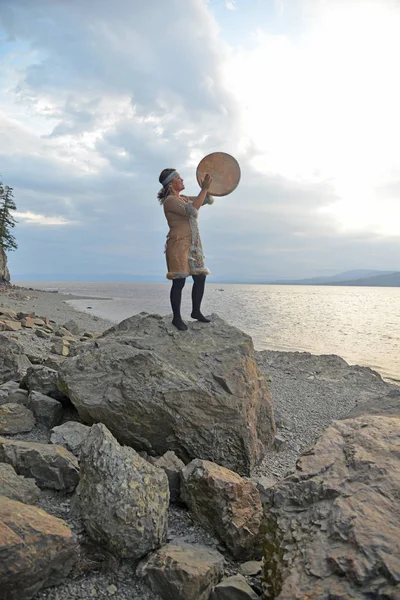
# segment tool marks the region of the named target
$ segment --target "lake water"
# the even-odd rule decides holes
[[[216,313],[230,323],[251,335],[256,349],[289,350],[306,351],[316,354],[337,354],[350,363],[370,367],[376,370],[384,377],[400,383],[400,288],[311,286],[225,284],[210,284],[206,288],[202,309],[205,314]],[[87,283],[53,282],[18,282],[18,284],[43,289],[56,289],[62,293],[89,296],[93,299],[71,300],[70,304],[79,310],[117,322],[141,311],[156,312],[163,315],[171,312],[169,304],[169,283]],[[184,318],[190,316],[190,296],[191,284],[189,279],[183,292],[182,314]]]

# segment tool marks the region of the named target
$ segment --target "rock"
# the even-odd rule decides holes
[[[400,417],[400,388],[392,390],[384,396],[380,396],[377,398],[371,399],[357,406],[348,413],[345,418],[351,418],[369,414],[385,416],[396,416]]]
[[[33,391],[29,394],[28,407],[35,416],[38,422],[43,423],[46,427],[51,428],[61,423],[63,416],[63,408],[60,402],[39,392]]]
[[[55,336],[61,337],[61,338],[65,336],[70,336],[72,335],[70,331],[69,331],[64,327],[59,327],[55,332]]]
[[[69,320],[68,322],[63,325],[64,329],[65,329],[73,335],[79,335],[80,331],[78,324],[73,320]]]
[[[170,501],[175,502],[179,501],[180,489],[180,474],[185,465],[176,455],[173,451],[168,451],[161,457],[156,460],[154,464],[165,471],[167,475],[169,483],[170,495]]]
[[[34,504],[39,500],[40,492],[33,479],[28,479],[22,476],[18,476],[11,465],[4,463],[0,463],[0,496],[5,496],[13,500],[28,504]]]
[[[252,589],[248,584],[245,578],[241,575],[235,575],[225,579],[214,588],[210,595],[209,600],[259,600],[260,598]]]
[[[37,317],[33,319],[34,321],[34,325],[37,326],[41,326],[39,327],[46,325],[45,321],[42,319]]]
[[[16,331],[20,329],[21,329],[21,322],[17,321],[7,320],[1,320],[0,322],[0,326],[2,331]]]
[[[0,382],[3,383],[11,380],[20,381],[31,364],[25,355],[22,345],[15,341],[10,339],[6,336],[0,334]]]
[[[256,366],[252,341],[250,337],[214,315],[211,323],[205,327],[198,323],[190,323],[188,332],[179,336],[168,318],[141,312],[106,331],[103,336],[78,348],[76,355],[61,365],[59,385],[77,408],[84,422],[103,422],[120,442],[155,455],[161,455],[172,448],[184,462],[196,457],[212,460],[242,474],[248,474],[263,456],[266,448],[272,446],[275,430],[270,397],[264,377]]]
[[[51,352],[63,356],[68,356],[70,352],[69,345],[70,345],[68,341],[67,341],[63,338],[57,338],[51,348]]]
[[[21,323],[22,327],[25,327],[29,329],[33,329],[35,326],[35,320],[30,317],[23,317],[25,318],[21,319]]]
[[[29,318],[33,320],[36,316],[35,312],[28,312],[30,313],[20,311],[20,312],[17,313],[17,318],[22,321],[23,320],[27,318]]]
[[[53,428],[51,434],[51,443],[67,448],[74,455],[79,458],[82,446],[87,436],[90,431],[90,427],[74,421],[69,421]]]
[[[284,437],[280,435],[276,435],[275,437],[274,444],[274,449],[278,452],[284,451],[286,449],[287,445],[287,443]]]
[[[295,600],[306,598],[333,598],[349,600],[359,600],[367,598],[397,599],[400,586],[400,418],[363,415],[357,418],[334,422],[322,435],[313,449],[299,459],[296,472],[271,488],[269,503],[265,510],[266,530],[264,550],[266,599]]]
[[[3,319],[5,317],[11,319],[16,319],[17,317],[17,313],[14,311],[5,307],[0,307],[0,314]]]
[[[0,581],[1,597],[5,600],[31,600],[41,588],[60,584],[68,575],[78,558],[78,546],[65,522],[48,514],[44,511],[36,507],[23,504],[2,496],[0,500]]]
[[[13,391],[10,391],[8,398],[8,402],[12,403],[21,404],[25,406],[29,405],[28,404],[29,398],[29,393],[27,390],[21,389],[17,389]]]
[[[181,475],[181,498],[188,506],[194,517],[204,526],[212,530],[226,546],[235,558],[240,559],[253,558],[260,554],[261,545],[260,530],[263,514],[260,496],[254,483],[225,468],[210,462],[196,459],[183,469]]]
[[[9,391],[0,389],[0,406],[4,404],[8,404],[10,402],[9,397]]]
[[[21,385],[29,391],[29,392],[36,391],[53,398],[57,400],[61,400],[65,399],[65,395],[60,391],[57,384],[58,374],[56,370],[43,365],[34,365],[27,370],[26,374],[21,383]]]
[[[28,317],[24,317],[26,318],[21,319],[21,323],[22,327],[27,328],[34,328],[35,324],[35,322],[34,318]]]
[[[81,477],[76,496],[85,528],[92,539],[105,545],[114,553],[122,557],[140,558],[164,543],[167,531],[167,513],[169,502],[169,494],[168,479],[164,471],[149,464],[132,449],[127,447],[121,447],[103,424],[95,424],[86,438],[81,453]]]
[[[15,390],[19,389],[19,383],[11,380],[4,383],[0,386],[0,391],[7,391],[10,393]]]
[[[259,575],[261,572],[263,564],[262,561],[247,561],[249,562],[242,563],[239,568],[240,573],[244,576],[248,576],[249,577]]]
[[[271,477],[265,476],[260,476],[262,477],[252,478],[252,480],[256,486],[258,491],[260,495],[260,499],[263,506],[269,502],[270,492],[270,488],[274,486],[276,482]]]
[[[35,332],[36,335],[41,338],[45,339],[49,339],[51,335],[50,333],[45,331],[42,329],[36,329]]]
[[[7,403],[0,406],[0,434],[13,435],[20,433],[31,431],[35,425],[35,419],[32,411],[21,404],[13,403]]]
[[[26,477],[34,478],[38,486],[42,488],[48,488],[70,492],[74,490],[79,481],[79,473],[78,464],[76,458],[64,448],[55,445],[47,444],[43,444],[7,439],[0,437],[0,462],[11,464],[17,473]]]
[[[294,430],[295,426],[294,425],[293,419],[283,415],[282,412],[275,408],[274,409],[274,416],[276,427],[279,429],[286,429],[290,431]]]
[[[208,600],[211,590],[221,579],[223,572],[224,558],[215,550],[204,546],[181,543],[171,543],[163,547],[152,555],[140,569],[139,574],[143,576],[148,586],[165,600]]]

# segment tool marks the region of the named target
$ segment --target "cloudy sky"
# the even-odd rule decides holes
[[[255,280],[328,275],[351,269],[399,270],[400,249],[400,80],[397,73],[400,53],[400,4],[398,0],[105,0],[0,0],[0,171],[3,182],[13,187],[18,210],[15,234],[20,248],[8,256],[13,279],[96,280],[145,277],[153,281],[165,277],[164,245],[168,227],[156,197],[160,170],[175,166],[184,178],[187,194],[198,194],[195,168],[203,156],[218,149],[234,155],[241,165],[242,179],[237,191],[200,210],[200,228],[212,280]]]

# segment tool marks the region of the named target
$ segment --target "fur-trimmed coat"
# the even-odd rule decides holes
[[[204,256],[197,222],[198,212],[193,205],[194,197],[169,195],[166,198],[163,203],[165,214],[170,230],[167,236],[167,240],[165,250],[168,271],[166,277],[170,279],[185,278],[191,275],[206,274],[210,272],[204,265]]]

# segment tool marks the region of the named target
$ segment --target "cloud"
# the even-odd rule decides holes
[[[105,0],[91,1],[1,0],[3,78],[0,82],[0,164],[4,182],[14,187],[18,212],[25,216],[15,231],[20,250],[12,255],[12,272],[97,274],[116,272],[158,276],[165,273],[164,245],[167,226],[156,198],[159,172],[168,165],[181,170],[188,193],[196,194],[195,168],[202,156],[218,149],[236,155],[242,168],[242,182],[235,193],[201,210],[201,231],[209,265],[216,278],[243,276],[250,278],[305,276],[359,267],[395,268],[396,242],[393,238],[396,209],[394,190],[400,178],[390,137],[398,134],[396,79],[391,76],[398,45],[393,33],[400,13],[386,4],[361,20],[361,14],[339,2],[337,12],[325,3],[295,2],[299,30],[294,33],[285,20],[294,14],[285,0],[274,3],[281,30],[262,29],[256,11],[244,44],[228,45],[213,10],[214,3],[198,0],[168,2],[120,0],[112,4]],[[372,52],[367,43],[374,19],[381,45]],[[365,209],[366,188],[369,194],[369,214],[360,220],[360,212]],[[385,95],[385,108],[378,120],[376,106]],[[385,206],[385,220],[376,206]],[[371,244],[380,249],[372,257]],[[359,39],[353,51],[356,30]]]
[[[20,212],[16,211],[15,214],[16,219],[20,222],[28,224],[46,226],[63,226],[72,224],[74,222],[68,220],[63,217],[57,216],[49,216],[38,214],[30,212]]]
[[[231,10],[236,10],[237,8],[235,0],[225,0],[224,4],[226,9]]]

